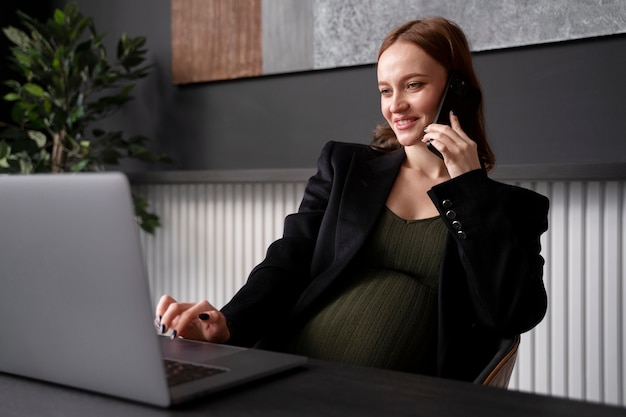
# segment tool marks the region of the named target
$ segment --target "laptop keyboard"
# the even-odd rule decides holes
[[[170,386],[174,386],[194,381],[200,379],[220,374],[226,372],[227,370],[223,368],[212,367],[203,365],[199,365],[166,359],[164,359],[165,368],[167,377],[168,385]]]

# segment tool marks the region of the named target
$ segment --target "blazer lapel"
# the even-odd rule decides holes
[[[399,151],[366,160],[355,158],[352,166],[347,175],[337,222],[337,231],[335,246],[336,254],[335,259],[330,266],[314,279],[314,284],[306,289],[295,306],[293,312],[293,323],[306,316],[305,312],[341,273],[354,258],[364,243],[375,223],[386,201],[405,156],[404,151]]]
[[[363,161],[357,160],[348,174],[341,207],[338,214],[336,244],[337,255],[335,258],[337,262],[347,262],[351,260],[363,244],[379,216],[397,176],[400,166],[405,157],[404,150],[384,155],[371,160]]]

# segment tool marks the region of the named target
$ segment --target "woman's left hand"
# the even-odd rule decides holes
[[[477,150],[477,144],[465,134],[461,127],[457,116],[450,112],[450,116],[451,126],[440,124],[432,124],[426,127],[422,142],[426,143],[430,140],[433,140],[432,144],[444,157],[444,162],[451,178],[456,177],[470,171],[481,168],[480,162]]]

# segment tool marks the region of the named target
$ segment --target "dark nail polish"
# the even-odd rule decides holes
[[[177,331],[175,330],[174,329],[171,335],[170,334],[170,339],[173,340],[175,339],[177,335]]]
[[[210,319],[210,315],[207,313],[200,313],[198,316],[199,319],[202,320],[208,320]]]
[[[164,334],[165,333],[167,329],[165,325],[166,324],[161,324],[160,328],[161,332],[161,334]]]

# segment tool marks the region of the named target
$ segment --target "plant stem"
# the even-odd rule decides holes
[[[64,150],[65,134],[65,130],[61,130],[53,135],[53,147],[51,157],[51,172],[56,173],[64,172],[65,160],[66,156]]]

